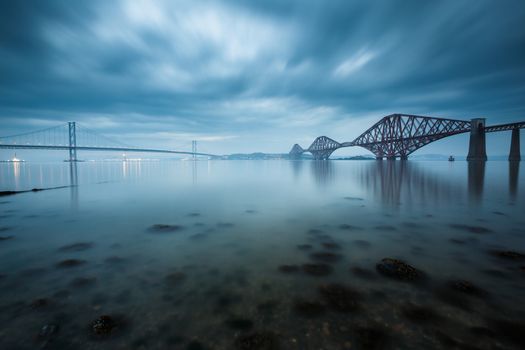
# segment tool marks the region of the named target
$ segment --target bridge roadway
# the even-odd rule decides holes
[[[72,147],[64,145],[59,146],[39,145],[16,145],[0,144],[0,149],[14,149],[55,150],[67,150],[74,149],[78,150],[97,151],[107,151],[130,152],[157,153],[179,154],[183,154],[200,156],[217,157],[221,156],[211,154],[185,151],[162,150],[160,149],[134,148],[116,147],[96,147],[78,146]]]

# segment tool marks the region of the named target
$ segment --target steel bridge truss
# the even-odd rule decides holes
[[[328,159],[333,152],[341,147],[360,146],[370,151],[379,159],[385,158],[394,159],[398,157],[404,160],[413,152],[430,143],[446,137],[471,131],[472,121],[459,120],[404,114],[393,114],[384,117],[354,140],[350,142],[340,143],[326,136],[321,136],[315,139],[308,149],[304,149],[296,143],[289,154],[291,158],[298,158],[303,152],[310,152],[316,160]],[[484,132],[492,132],[525,129],[525,122],[514,123],[484,127]]]
[[[405,158],[418,149],[434,141],[450,136],[470,131],[471,121],[455,120],[412,115],[393,114],[383,118],[378,122],[349,144],[356,146],[360,146],[370,151],[379,158],[385,157],[390,158],[398,157]]]

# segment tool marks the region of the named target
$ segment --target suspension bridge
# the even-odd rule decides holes
[[[45,150],[66,150],[69,154],[69,161],[77,161],[77,151],[111,151],[126,152],[159,153],[191,155],[194,159],[198,156],[203,156],[215,158],[221,157],[213,154],[197,152],[197,141],[192,141],[192,151],[157,149],[133,147],[104,136],[76,122],[69,122],[57,126],[35,131],[15,135],[0,137],[0,149],[22,149]]]
[[[477,118],[469,120],[460,120],[402,114],[392,114],[383,118],[359,136],[354,141],[340,143],[326,136],[318,136],[306,150],[296,143],[288,154],[291,159],[299,159],[304,152],[310,152],[316,160],[327,160],[333,152],[340,148],[358,146],[365,148],[374,154],[377,159],[388,159],[393,160],[397,158],[404,160],[413,152],[432,142],[455,135],[470,132],[469,154],[466,160],[477,161],[487,160],[485,138],[486,133],[512,131],[509,157],[509,161],[520,161],[520,129],[525,128],[525,122],[520,122],[487,126],[485,118]]]

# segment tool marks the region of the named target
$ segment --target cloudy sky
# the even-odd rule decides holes
[[[2,135],[42,128],[73,120],[131,145],[166,148],[188,145],[195,138],[203,150],[216,153],[264,151],[287,152],[296,141],[306,148],[318,135],[327,135],[339,141],[350,141],[383,116],[397,112],[465,119],[485,116],[490,124],[525,120],[525,2],[521,0],[493,1],[454,0],[450,1],[336,1],[279,0],[261,1],[2,1],[0,5],[0,119]],[[418,152],[429,153],[439,151],[467,153],[467,138],[465,134],[430,146]],[[489,154],[507,152],[510,135],[489,136]],[[343,153],[367,154],[365,149],[337,151]]]

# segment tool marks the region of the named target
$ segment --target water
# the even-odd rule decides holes
[[[70,187],[0,197],[0,343],[2,349],[279,349],[515,349],[521,348],[525,314],[525,257],[504,252],[525,252],[524,177],[517,164],[487,161],[486,165],[462,162],[290,161],[130,162],[113,162],[0,164],[0,191],[66,186]],[[384,258],[400,259],[418,270],[390,276],[379,265]]]

